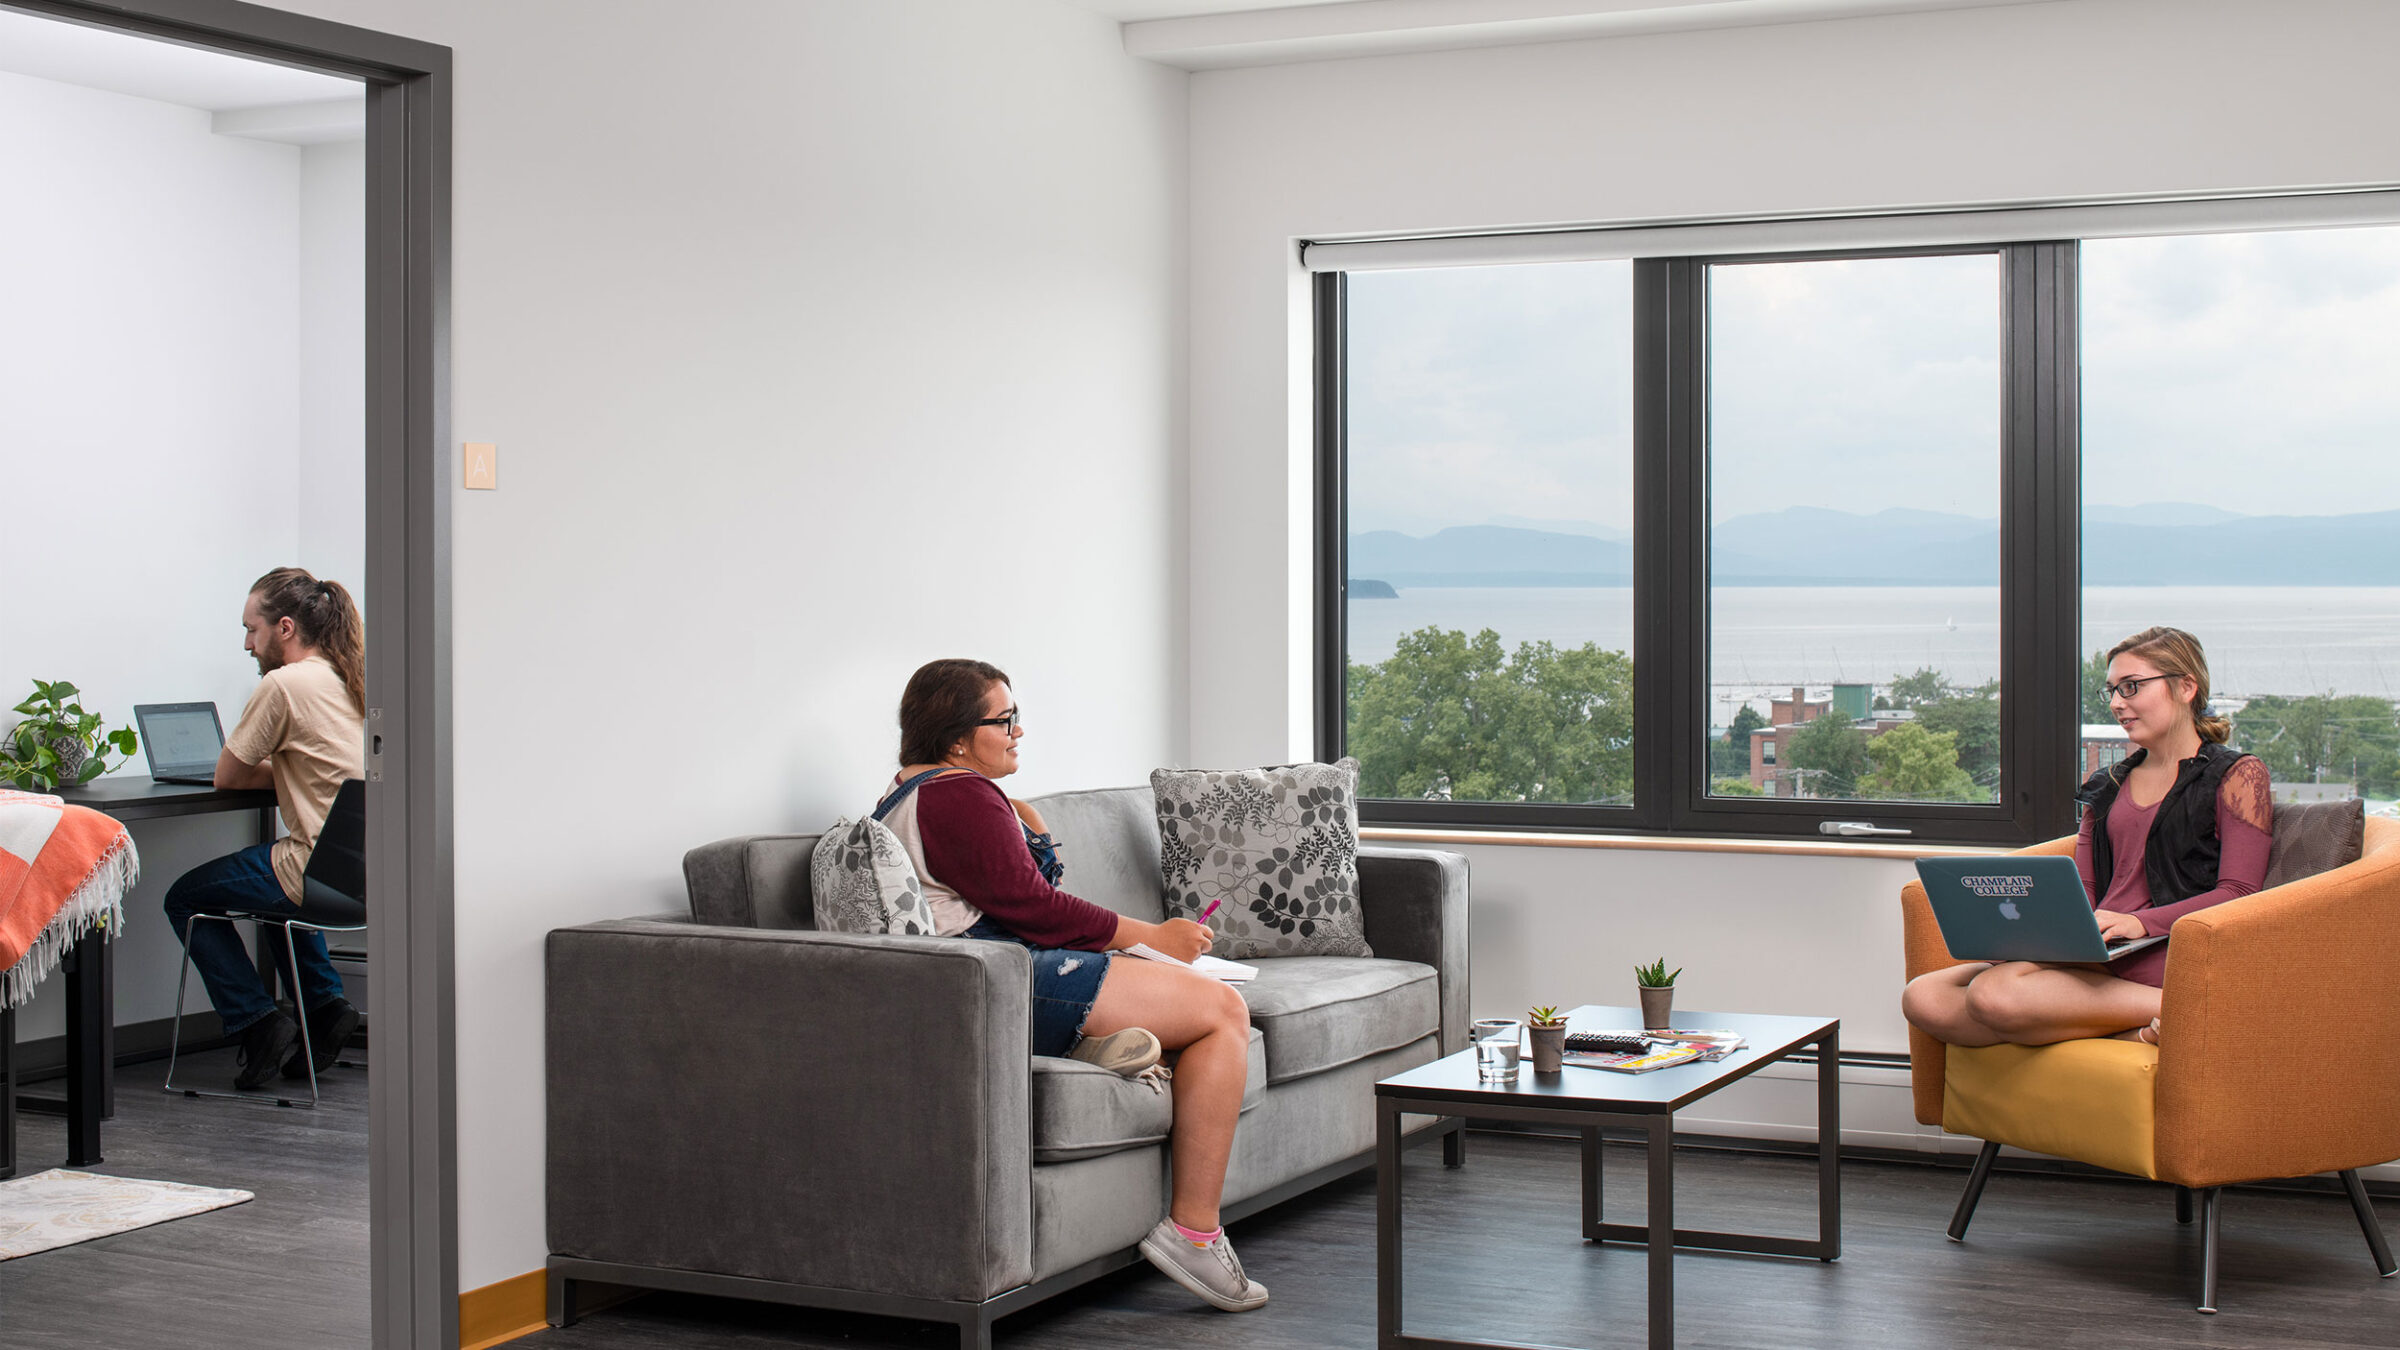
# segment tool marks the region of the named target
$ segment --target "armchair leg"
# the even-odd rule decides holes
[[[2354,1168],[2339,1173],[2381,1276],[2388,1278],[2400,1272],[2362,1182]]]
[[[2203,1249],[2202,1297],[2196,1312],[2215,1315],[2218,1278],[2219,1235],[2219,1213],[2223,1187],[2211,1187],[2201,1190],[2202,1209]]]
[[[1973,1166],[1968,1182],[1947,1231],[1948,1238],[1955,1242],[1961,1242],[1988,1179],[2000,1146],[1997,1141],[1985,1141]]]
[[[2193,1194],[2190,1188],[2179,1185],[2175,1187],[2176,1221],[2180,1224],[2189,1225],[2193,1220]]]

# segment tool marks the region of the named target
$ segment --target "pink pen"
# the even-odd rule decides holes
[[[1222,902],[1221,898],[1213,900],[1204,909],[1198,922],[1204,925]]]

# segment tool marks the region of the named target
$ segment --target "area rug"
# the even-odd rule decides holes
[[[250,1201],[251,1192],[55,1169],[0,1184],[0,1262]]]

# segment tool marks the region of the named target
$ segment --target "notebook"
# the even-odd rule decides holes
[[[213,786],[216,765],[224,743],[216,706],[212,701],[161,705],[135,705],[134,712],[140,739],[154,782]]]

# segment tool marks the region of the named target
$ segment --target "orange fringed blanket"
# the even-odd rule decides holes
[[[0,1007],[20,1007],[77,940],[99,927],[112,936],[122,927],[122,899],[139,875],[139,859],[129,836],[120,822],[85,807],[66,805],[57,797],[0,789],[0,973]]]

